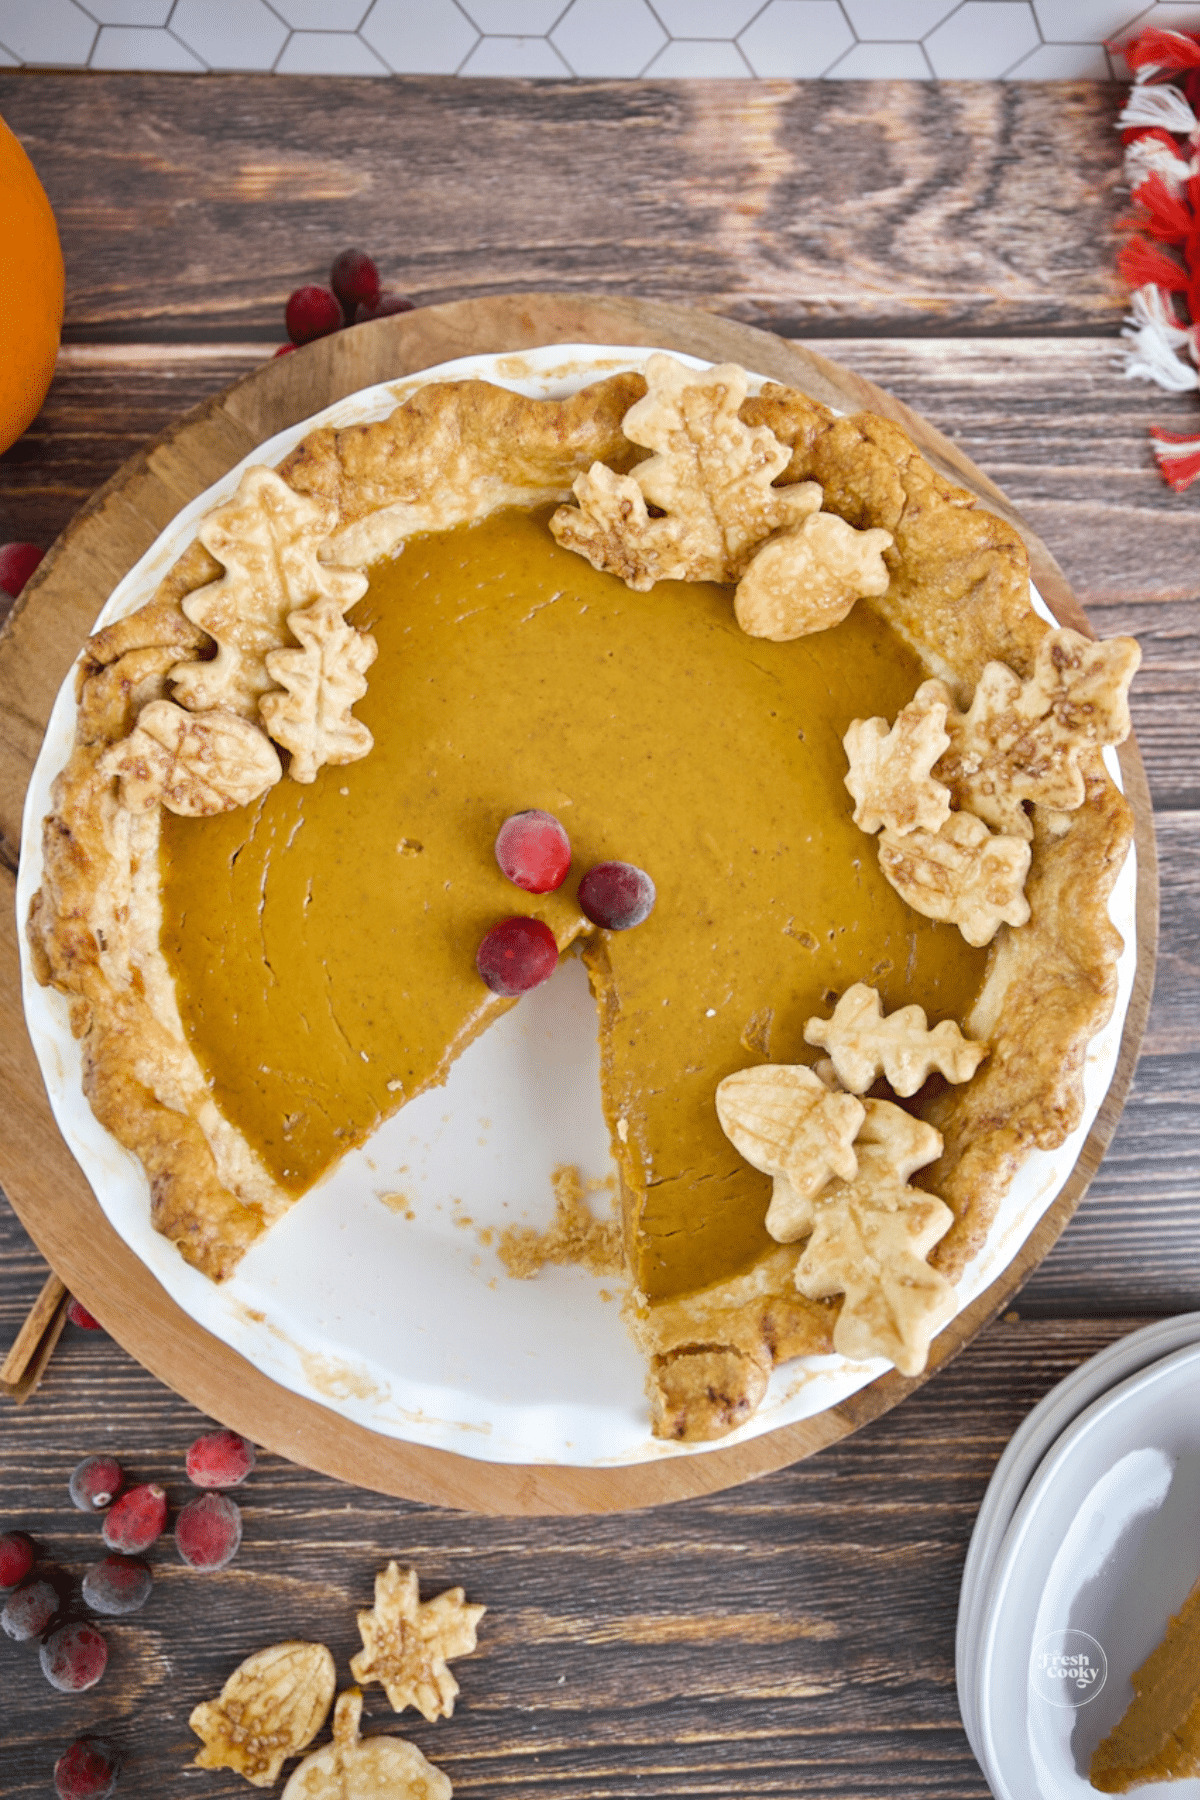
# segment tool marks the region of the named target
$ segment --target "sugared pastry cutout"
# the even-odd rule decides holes
[[[805,1022],[805,1042],[828,1050],[832,1070],[846,1091],[863,1095],[881,1073],[898,1096],[908,1097],[917,1092],[935,1068],[949,1082],[957,1084],[969,1080],[987,1053],[986,1046],[966,1039],[955,1021],[944,1020],[930,1031],[924,1009],[913,1003],[885,1017],[879,992],[859,982],[843,993],[830,1019],[814,1017]]]
[[[339,1694],[334,1712],[333,1741],[307,1756],[291,1774],[280,1800],[451,1800],[452,1784],[444,1772],[432,1765],[415,1745],[393,1736],[373,1734],[367,1739],[360,1738],[362,1695],[356,1687]]]
[[[730,581],[739,579],[756,547],[778,530],[796,525],[820,507],[821,489],[812,482],[776,488],[772,484],[789,463],[789,452],[766,426],[748,427],[737,416],[749,386],[745,372],[732,363],[697,372],[657,353],[646,364],[647,394],[624,416],[623,431],[631,442],[657,452],[624,476],[599,463],[575,479],[573,489],[579,507],[561,506],[549,522],[557,541],[641,592],[663,579]],[[650,515],[649,505],[661,510],[662,517]]]
[[[890,577],[882,552],[894,542],[890,533],[876,527],[860,532],[832,513],[813,512],[797,527],[770,539],[753,557],[735,592],[735,618],[748,635],[784,642],[831,627],[844,619],[859,598],[886,593]]]
[[[358,1612],[358,1626],[364,1648],[350,1660],[354,1679],[363,1685],[380,1682],[395,1712],[413,1706],[429,1721],[452,1715],[459,1685],[447,1667],[448,1660],[466,1655],[476,1648],[476,1627],[487,1608],[466,1603],[462,1587],[451,1588],[427,1603],[420,1603],[417,1571],[400,1569],[394,1560],[376,1576],[374,1608]]]
[[[285,1760],[305,1747],[318,1733],[329,1711],[336,1685],[335,1663],[326,1645],[291,1640],[264,1649],[245,1659],[227,1680],[216,1700],[198,1705],[189,1716],[189,1727],[205,1744],[194,1760],[196,1766],[208,1769],[229,1768],[257,1786],[266,1788],[274,1784]]]
[[[845,1295],[833,1334],[834,1349],[854,1360],[885,1356],[906,1376],[924,1369],[930,1340],[956,1312],[953,1286],[924,1260],[953,1223],[950,1209],[937,1197],[908,1185],[908,1177],[942,1153],[941,1134],[888,1101],[865,1101],[866,1116],[854,1145],[859,1169],[851,1181],[835,1181],[814,1201],[812,1234],[796,1268],[796,1287],[811,1300]]]
[[[946,702],[921,705],[915,700],[902,709],[890,730],[885,719],[854,720],[843,740],[850,766],[844,782],[856,804],[853,821],[870,835],[884,828],[901,835],[919,828],[936,833],[950,815],[950,790],[930,772],[951,742],[944,728]]]
[[[257,719],[259,698],[276,684],[265,660],[271,651],[290,646],[288,615],[322,598],[331,600],[342,614],[367,591],[367,579],[359,570],[326,565],[318,556],[339,518],[337,506],[294,491],[274,470],[256,465],[245,472],[234,497],[201,520],[196,537],[225,570],[217,580],[187,596],[182,605],[185,616],[215,640],[219,648],[213,660],[180,662],[170,671],[177,700],[197,713],[217,708]]]
[[[984,823],[972,814],[953,811],[937,833],[921,829],[902,834],[886,830],[878,838],[880,869],[913,909],[932,919],[957,925],[967,943],[977,947],[990,943],[1000,925],[1022,926],[1031,914],[1023,887],[1030,863],[1030,846],[1023,838],[991,834]]]
[[[1095,642],[1065,627],[1049,632],[1040,645],[1031,677],[1023,682],[1001,662],[987,663],[966,714],[956,711],[949,689],[940,681],[928,681],[918,690],[914,704],[927,707],[945,703],[949,748],[937,767],[937,779],[949,787],[955,809],[971,812],[997,831],[1032,839],[1033,828],[1024,803],[1035,802],[1059,811],[1074,811],[1084,802],[1085,783],[1080,761],[1091,749],[1124,743],[1131,729],[1127,690],[1142,658],[1137,641],[1126,636]]]
[[[271,691],[260,697],[259,710],[272,739],[292,753],[288,773],[297,781],[310,783],[324,764],[346,764],[368,755],[374,743],[369,728],[351,715],[351,707],[367,690],[365,673],[378,655],[375,638],[346,624],[339,602],[327,597],[288,615],[287,625],[302,647],[268,651],[265,660],[268,672],[282,691]]]
[[[133,731],[105,752],[101,765],[103,774],[120,779],[121,802],[130,812],[143,813],[160,804],[182,816],[208,816],[250,804],[282,777],[279,756],[263,731],[236,713],[219,711],[195,715],[167,700],[157,698],[142,707]]]
[[[716,1091],[717,1116],[726,1135],[746,1161],[775,1179],[765,1227],[780,1242],[793,1241],[812,1227],[812,1201],[834,1174],[852,1180],[858,1166],[852,1145],[863,1119],[863,1105],[850,1095],[831,1092],[812,1071],[800,1065],[763,1065],[739,1071],[722,1080]]]

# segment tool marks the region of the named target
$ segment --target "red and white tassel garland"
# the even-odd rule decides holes
[[[1125,175],[1140,212],[1120,223],[1134,234],[1118,253],[1118,270],[1132,289],[1131,310],[1122,329],[1124,371],[1127,377],[1150,380],[1175,393],[1199,389],[1197,331],[1200,326],[1200,123],[1195,110],[1200,104],[1200,34],[1149,28],[1124,46],[1123,53],[1134,74],[1134,85],[1118,121],[1125,145]],[[1152,449],[1164,479],[1179,493],[1200,476],[1200,434],[1186,436],[1151,426]],[[1175,295],[1181,296],[1188,323],[1176,311]]]

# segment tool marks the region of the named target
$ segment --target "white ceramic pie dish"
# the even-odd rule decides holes
[[[535,1282],[513,1282],[484,1238],[511,1222],[547,1224],[554,1213],[549,1171],[565,1161],[600,1179],[614,1174],[600,1103],[595,1018],[582,967],[572,959],[464,1052],[445,1087],[417,1098],[328,1174],[248,1253],[232,1278],[218,1288],[190,1267],[150,1225],[147,1181],[139,1163],[102,1129],[82,1096],[79,1048],[70,1034],[65,998],[35,983],[24,942],[24,920],[42,874],[40,834],[53,780],[70,753],[75,715],[73,671],[60,690],[27,795],[17,893],[26,1017],[55,1117],[111,1224],[189,1316],[281,1385],[381,1434],[486,1460],[602,1466],[701,1453],[711,1446],[667,1444],[651,1437],[642,1359],[624,1332],[615,1284],[574,1269],[547,1269]],[[618,369],[643,366],[650,349],[606,346],[552,346],[515,355],[468,357],[354,394],[264,443],[180,513],[114,591],[96,623],[102,625],[143,605],[207,512],[230,496],[250,463],[277,464],[313,427],[378,420],[427,380],[481,377],[530,396],[561,396]],[[1124,942],[1113,1018],[1087,1049],[1082,1123],[1058,1150],[1031,1154],[958,1288],[961,1309],[1009,1264],[1072,1170],[1115,1070],[1136,961],[1136,866],[1132,848],[1109,905]],[[827,1356],[800,1359],[775,1370],[767,1397],[749,1423],[720,1443],[726,1447],[818,1413],[866,1385],[890,1365]]]

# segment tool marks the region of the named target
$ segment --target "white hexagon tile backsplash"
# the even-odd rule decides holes
[[[1200,1],[1074,0],[0,0],[0,66],[82,67],[111,70],[240,71],[335,75],[446,74],[467,77],[567,78],[1100,79],[1129,79],[1123,61],[1104,49],[1149,22],[1200,30]]]

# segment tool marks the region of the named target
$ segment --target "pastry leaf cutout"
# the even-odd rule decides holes
[[[851,1179],[858,1169],[853,1143],[865,1115],[862,1103],[849,1094],[831,1092],[813,1071],[801,1065],[764,1064],[736,1072],[721,1081],[715,1094],[718,1119],[729,1140],[750,1165],[775,1178],[766,1223],[767,1231],[780,1242],[791,1242],[812,1228],[812,1201],[834,1174]]]
[[[143,706],[131,735],[108,748],[99,765],[103,773],[120,779],[122,804],[131,812],[143,812],[160,803],[179,816],[208,816],[248,804],[281,778],[282,768],[273,745],[261,729],[235,713],[219,711],[196,715],[165,699],[155,699]]]
[[[324,1645],[290,1640],[252,1654],[229,1677],[216,1700],[198,1705],[190,1715],[189,1726],[205,1745],[194,1760],[196,1766],[208,1769],[228,1768],[244,1776],[253,1786],[270,1787],[279,1775],[284,1761],[305,1747],[317,1733],[328,1714],[337,1682],[332,1654]]]
[[[658,352],[646,362],[647,394],[626,413],[622,428],[627,439],[656,453],[623,476],[596,462],[572,484],[579,505],[559,507],[549,523],[556,540],[641,592],[663,579],[734,581],[741,576],[755,549],[775,532],[797,524],[820,507],[821,487],[811,482],[776,488],[771,485],[788,465],[791,453],[766,426],[747,427],[737,415],[748,389],[745,371],[731,364],[697,372]]]
[[[447,1667],[448,1661],[476,1649],[476,1629],[486,1607],[466,1604],[462,1587],[451,1588],[427,1603],[420,1603],[417,1571],[400,1569],[394,1560],[376,1576],[374,1609],[358,1612],[358,1626],[364,1648],[351,1661],[351,1672],[358,1683],[381,1682],[395,1712],[412,1705],[429,1721],[452,1715],[459,1685]]]
[[[930,1031],[924,1009],[913,1003],[885,1017],[879,992],[859,982],[842,994],[830,1019],[811,1017],[804,1026],[805,1042],[827,1050],[838,1082],[852,1093],[863,1094],[882,1073],[896,1094],[905,1098],[917,1092],[935,1068],[952,1084],[968,1081],[987,1053],[986,1046],[966,1039],[955,1021],[944,1020]]]
[[[261,696],[258,710],[271,737],[291,752],[290,776],[303,783],[312,782],[323,764],[345,764],[366,756],[374,745],[370,729],[351,715],[351,707],[367,690],[365,673],[378,655],[375,638],[346,624],[338,601],[328,597],[288,616],[287,625],[302,647],[267,651],[265,662],[268,673],[280,687]]]

